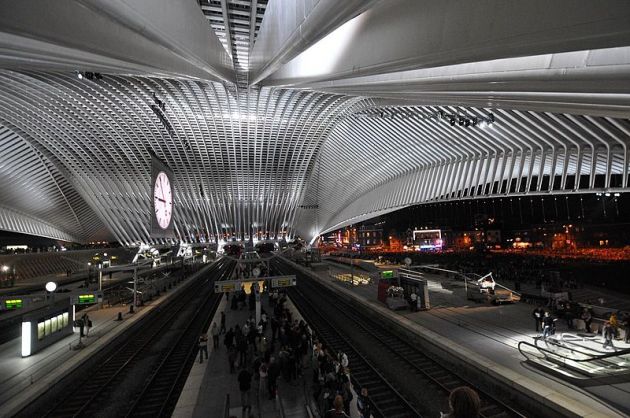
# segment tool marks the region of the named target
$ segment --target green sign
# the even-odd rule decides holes
[[[394,278],[394,271],[390,270],[388,271],[382,271],[381,274],[381,278],[385,279],[389,279]]]
[[[78,304],[91,304],[96,303],[96,295],[94,294],[86,294],[82,295],[78,295]]]
[[[12,299],[10,300],[5,300],[5,306],[7,310],[11,310],[18,309],[23,307],[23,300],[21,299]]]

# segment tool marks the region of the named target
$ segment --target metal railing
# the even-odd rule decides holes
[[[519,352],[528,360],[532,361],[532,356],[538,359],[543,359],[557,364],[561,364],[573,370],[577,370],[582,373],[590,376],[603,375],[614,375],[630,373],[630,367],[624,367],[614,363],[609,363],[605,360],[630,354],[630,349],[626,349],[613,352],[595,355],[583,351],[579,349],[570,347],[550,339],[545,341],[549,348],[538,346],[538,340],[533,344],[527,341],[520,341],[518,345]],[[556,347],[562,349],[569,351],[572,355],[566,354],[552,350],[551,347]],[[534,352],[524,350],[523,347],[530,347],[534,349]],[[588,365],[594,365],[590,371]],[[583,357],[578,359],[578,355]]]

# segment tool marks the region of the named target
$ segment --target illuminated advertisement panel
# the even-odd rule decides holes
[[[38,340],[42,340],[44,338],[45,334],[45,326],[44,322],[39,322],[38,325],[37,332],[37,336]]]

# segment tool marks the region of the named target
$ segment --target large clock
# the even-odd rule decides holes
[[[154,215],[158,225],[163,230],[167,230],[170,224],[173,212],[173,195],[170,180],[166,172],[160,171],[156,177],[155,180],[153,195],[154,199]]]
[[[175,198],[175,179],[172,170],[163,162],[153,155],[152,160],[151,181],[149,194],[151,205],[151,238],[165,238],[174,237],[174,211],[176,210],[174,202]]]

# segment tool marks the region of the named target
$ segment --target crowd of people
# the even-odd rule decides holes
[[[242,417],[251,416],[253,399],[275,399],[279,380],[290,383],[304,377],[303,373],[309,366],[312,371],[312,390],[321,416],[327,418],[349,417],[351,402],[355,402],[360,418],[370,418],[375,410],[367,387],[353,388],[350,379],[350,366],[348,356],[342,352],[336,353],[316,337],[304,321],[294,319],[290,310],[286,306],[286,296],[275,291],[268,291],[268,311],[262,307],[259,323],[254,320],[255,303],[250,303],[245,289],[231,296],[231,309],[240,310],[249,308],[251,313],[244,323],[227,328],[225,312],[221,312],[219,321],[212,323],[208,332],[212,337],[214,349],[220,349],[220,338],[228,352],[229,373],[235,374],[241,395]],[[478,417],[480,403],[477,395],[471,388],[458,388],[452,392],[449,402],[450,411],[441,416],[451,418]],[[200,361],[207,357],[208,335],[200,335]]]
[[[227,328],[225,322],[225,313],[221,312],[220,327],[213,323],[210,328],[214,343],[218,349],[219,337],[223,335],[223,344],[227,350],[230,373],[237,374],[244,414],[251,410],[252,400],[251,392],[253,387],[260,399],[275,399],[280,377],[289,384],[302,375],[311,339],[311,331],[304,321],[293,318],[290,310],[286,308],[286,296],[276,291],[266,292],[269,302],[268,306],[270,314],[262,307],[259,322],[254,319],[255,301],[255,292],[247,294],[244,288],[232,296],[230,305],[232,310],[242,310],[248,307],[251,313],[244,323]]]

